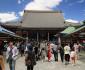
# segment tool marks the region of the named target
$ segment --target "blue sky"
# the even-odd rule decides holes
[[[54,6],[50,6],[51,10],[62,10],[63,12],[63,13],[65,20],[73,21],[71,20],[76,21],[80,21],[85,20],[85,0],[56,0],[58,1],[58,5],[56,2],[56,5],[53,1]],[[35,2],[34,3],[33,0],[0,0],[0,21],[2,22],[9,21],[13,20],[20,19],[20,18],[22,15],[23,10],[27,7],[28,8],[30,8],[26,6],[28,5],[29,7],[29,3],[31,6],[30,2],[32,2],[33,2],[34,7],[35,7],[34,11],[35,10],[38,8],[36,7],[41,5],[37,5],[39,4],[36,5],[35,3]],[[44,5],[42,5],[42,6],[44,6],[39,8],[43,8],[45,10],[46,9]],[[48,2],[53,0],[51,0],[46,0],[48,1],[45,3],[50,3]],[[37,1],[38,4],[40,0],[36,0],[35,1]],[[45,1],[47,1],[45,0],[43,0]]]

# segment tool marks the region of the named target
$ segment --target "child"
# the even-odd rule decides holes
[[[73,47],[70,55],[72,64],[75,65],[75,61],[76,53],[74,49],[74,47]]]

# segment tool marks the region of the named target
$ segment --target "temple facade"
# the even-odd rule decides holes
[[[36,41],[46,40],[50,41],[57,40],[59,38],[60,34],[60,32],[64,30],[66,27],[71,26],[78,26],[78,24],[71,23],[69,22],[65,22],[65,20],[62,12],[60,11],[32,11],[34,10],[30,11],[26,10],[24,12],[23,18],[22,16],[21,21],[17,22],[12,23],[14,22],[10,22],[3,24],[2,25],[2,26],[12,31],[21,36],[25,38],[37,40]],[[56,35],[58,36],[55,36]]]

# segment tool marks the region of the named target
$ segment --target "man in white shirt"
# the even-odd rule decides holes
[[[15,70],[15,64],[18,53],[18,51],[17,47],[13,45],[13,42],[10,42],[8,48],[7,46],[7,51],[6,56],[7,54],[6,59],[7,57],[7,61],[9,64],[10,70]]]
[[[65,60],[65,64],[67,65],[69,63],[70,59],[70,48],[68,44],[66,44],[66,46],[64,48]]]

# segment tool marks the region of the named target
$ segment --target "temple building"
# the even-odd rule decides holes
[[[65,21],[62,11],[35,11],[31,10],[31,11],[26,10],[25,9],[24,14],[21,19],[21,21],[17,22],[8,22],[4,24],[1,24],[2,27],[3,25],[3,27],[8,29],[21,36],[25,38],[32,39],[36,40],[37,41],[45,40],[52,41],[56,39],[55,35],[59,34],[57,35],[59,35],[61,31],[63,31],[66,27],[71,26],[79,26],[80,24],[68,22]]]

